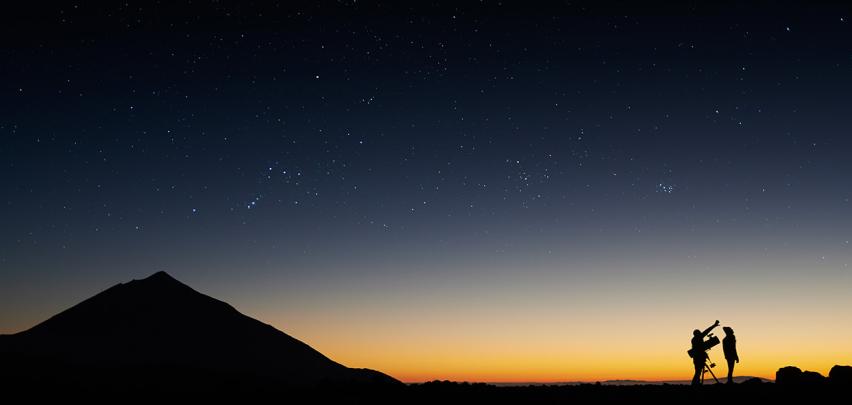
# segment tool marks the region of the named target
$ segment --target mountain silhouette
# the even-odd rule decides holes
[[[147,278],[116,285],[60,313],[28,330],[12,335],[0,335],[0,358],[4,359],[0,376],[41,380],[76,380],[83,383],[115,384],[172,387],[187,384],[209,385],[211,381],[242,385],[301,386],[324,384],[402,384],[391,377],[373,370],[349,368],[333,361],[306,344],[266,324],[242,314],[226,303],[200,293],[162,271]]]

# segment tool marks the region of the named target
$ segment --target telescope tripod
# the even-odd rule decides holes
[[[705,379],[705,375],[708,371],[718,385],[720,382],[713,372],[711,368],[715,367],[715,363],[712,363],[710,360],[709,355],[705,355],[705,360],[704,367],[701,374],[701,384],[703,385]]]

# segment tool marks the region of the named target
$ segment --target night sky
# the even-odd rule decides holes
[[[355,1],[254,4],[239,1],[127,3],[40,5],[3,12],[0,44],[0,334],[21,331],[111,285],[162,271],[300,339],[347,366],[377,368],[403,380],[556,381],[619,378],[690,378],[693,367],[685,353],[692,330],[719,320],[738,330],[742,373],[772,377],[776,368],[792,364],[826,373],[830,365],[852,363],[848,337],[852,330],[852,158],[852,13],[844,6],[782,2],[690,4],[664,8],[662,3],[617,7],[594,2],[545,2],[532,10],[529,3],[465,2],[413,6]]]

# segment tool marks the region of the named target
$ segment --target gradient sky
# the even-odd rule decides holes
[[[777,367],[792,365],[825,373],[834,364],[852,364],[852,247],[852,41],[852,11],[838,6],[773,2],[610,7],[598,2],[546,3],[531,11],[514,2],[415,7],[365,2],[288,2],[259,8],[236,1],[160,4],[130,1],[107,5],[40,5],[2,13],[0,74],[0,334],[21,331],[114,284],[165,270],[180,280],[302,340],[344,365],[378,369],[403,380],[548,381],[691,378],[692,364],[686,353],[693,328],[704,328],[717,319],[737,330],[741,374],[773,377]],[[709,353],[724,369],[720,348]]]

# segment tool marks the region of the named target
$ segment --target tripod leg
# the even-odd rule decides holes
[[[705,368],[711,375],[717,384],[720,384],[720,382],[713,372],[711,368],[705,364]],[[702,376],[703,378],[703,375]],[[703,381],[702,382],[703,384]]]

